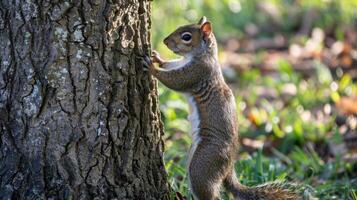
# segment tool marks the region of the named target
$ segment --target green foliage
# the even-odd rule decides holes
[[[152,2],[153,8],[152,39],[154,48],[166,55],[173,55],[166,49],[162,43],[163,38],[164,38],[179,26],[185,24],[195,22],[203,15],[207,16],[209,20],[213,22],[214,26],[214,32],[219,40],[233,36],[240,37],[244,37],[244,31],[248,25],[253,24],[265,30],[259,33],[261,37],[271,36],[274,32],[269,31],[269,27],[273,21],[274,31],[280,30],[289,33],[293,33],[296,29],[300,27],[302,18],[312,9],[316,14],[317,20],[312,20],[313,26],[324,28],[326,27],[335,28],[336,34],[342,37],[340,27],[357,19],[357,0],[304,0],[300,1],[288,0],[268,0],[264,1],[254,0],[224,0],[220,1],[212,0],[180,0],[176,1],[156,0]],[[267,7],[266,11],[263,12],[261,7]]]

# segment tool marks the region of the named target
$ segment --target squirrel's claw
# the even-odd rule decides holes
[[[143,64],[144,68],[145,71],[149,71],[149,70],[153,65],[153,63],[150,57],[151,56],[146,55],[142,57],[141,62]]]
[[[153,51],[151,56],[147,55],[140,57],[141,58],[141,62],[144,68],[144,71],[150,71],[150,73],[155,74],[155,68],[154,63],[159,63],[157,64],[161,65],[165,62],[164,60],[160,58],[159,54],[155,51]]]
[[[156,71],[155,73],[155,68],[152,57],[151,57],[147,55],[146,55],[142,57],[141,58],[141,62],[143,65],[143,66],[144,71],[148,71],[151,73],[149,74],[155,75]]]

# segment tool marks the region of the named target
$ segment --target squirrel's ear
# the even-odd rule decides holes
[[[209,37],[212,32],[212,27],[210,22],[207,21],[205,22],[201,25],[201,30],[204,36],[204,38],[205,38]]]
[[[206,22],[207,22],[207,18],[204,16],[199,20],[198,24],[201,25]]]

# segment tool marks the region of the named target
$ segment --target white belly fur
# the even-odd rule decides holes
[[[187,94],[186,96],[187,96],[190,107],[190,113],[188,117],[188,121],[189,120],[191,124],[191,128],[192,144],[188,158],[188,166],[194,153],[198,145],[201,140],[199,133],[199,128],[200,120],[198,110],[196,103],[194,99],[191,95]]]

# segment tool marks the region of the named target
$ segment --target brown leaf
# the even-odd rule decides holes
[[[351,66],[352,62],[352,58],[348,55],[344,55],[341,60],[342,64],[342,65],[350,67],[348,66]]]
[[[357,113],[357,94],[356,96],[350,97],[341,97],[339,101],[336,102],[336,106],[339,111],[344,114],[348,115],[353,114],[351,115],[356,115]]]
[[[176,192],[175,199],[178,200],[186,200],[186,198],[184,198],[184,197],[180,192]]]

